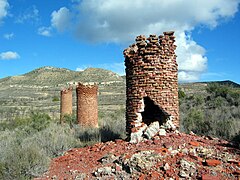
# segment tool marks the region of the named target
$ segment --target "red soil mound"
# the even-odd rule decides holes
[[[151,140],[144,140],[143,142],[136,144],[132,144],[122,140],[117,140],[114,142],[99,143],[89,147],[68,150],[65,155],[52,160],[49,170],[41,177],[36,180],[55,179],[142,179],[197,179],[201,179],[205,180],[209,179],[213,180],[218,179],[240,179],[240,150],[231,146],[229,142],[215,138],[205,137],[201,137],[194,135],[189,135],[181,133],[169,133],[165,136],[156,136]]]

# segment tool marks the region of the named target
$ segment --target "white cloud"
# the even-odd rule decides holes
[[[36,7],[36,6],[33,5],[33,6],[27,9],[21,14],[16,18],[15,22],[21,24],[27,21],[27,22],[38,23],[40,20],[39,15],[39,11]]]
[[[0,0],[0,24],[3,17],[4,18],[6,15],[7,17],[7,10],[9,6],[8,2],[6,1],[8,0]]]
[[[61,8],[57,11],[52,12],[51,17],[52,17],[51,21],[52,25],[52,27],[56,28],[58,31],[62,32],[69,28],[71,19],[71,14],[68,8],[64,7]]]
[[[189,82],[196,81],[200,78],[199,77],[200,74],[195,72],[187,71],[188,72],[184,71],[179,71],[178,76],[179,82],[183,82],[187,81]]]
[[[178,55],[177,60],[179,65],[178,70],[179,68],[179,78],[178,76],[179,81],[195,81],[199,79],[200,75],[201,74],[206,71],[207,67],[207,58],[205,55],[205,49],[199,45],[183,32],[176,32],[176,35],[177,39],[176,44],[178,48],[176,50],[176,54]]]
[[[53,28],[49,27],[41,27],[39,28],[38,29],[38,34],[43,36],[50,37],[51,35],[51,29]]]
[[[79,19],[79,24],[77,33],[80,38],[88,38],[93,41],[111,41],[122,42],[123,40],[127,41],[131,40],[135,36],[141,34],[153,34],[151,33],[159,34],[166,30],[173,29],[181,31],[187,31],[191,30],[198,25],[206,25],[210,27],[214,27],[217,25],[219,18],[232,17],[237,12],[239,0],[235,0],[212,0],[208,1],[204,0],[170,0],[148,0],[148,3],[144,0],[123,0],[119,1],[113,0],[84,0],[79,3],[79,10],[81,15]]]
[[[8,52],[4,52],[0,53],[0,59],[5,60],[17,59],[20,58],[19,54],[17,52],[7,51]]]
[[[239,1],[237,0],[217,0],[213,1],[197,0],[194,1],[190,0],[170,0],[148,0],[148,3],[144,0],[123,0],[119,1],[111,0],[106,1],[104,0],[83,0],[79,5],[79,9],[81,16],[76,33],[79,38],[97,42],[125,42],[132,41],[136,35],[143,34],[147,35],[152,34],[162,34],[163,31],[174,30],[176,31],[176,43],[178,46],[176,52],[178,56],[179,70],[179,81],[193,81],[198,80],[200,76],[207,68],[207,57],[205,57],[205,49],[196,43],[190,36],[186,36],[186,32],[191,32],[197,25],[203,25],[212,28],[217,27],[219,19],[232,17],[237,12]]]
[[[65,7],[63,7],[58,10],[59,11],[53,11],[51,15],[51,25],[48,27],[42,27],[38,28],[38,34],[44,36],[48,37],[52,36],[52,31],[53,33],[54,28],[58,30],[59,32],[63,32],[68,29],[70,29],[71,24],[71,20],[72,16],[69,9]]]
[[[8,34],[4,34],[3,37],[8,40],[12,39],[13,37],[14,39],[14,33],[6,33]]]
[[[52,17],[52,25],[59,30],[64,30],[71,22],[70,14],[75,14],[73,29],[75,29],[76,38],[92,42],[105,42],[128,43],[133,41],[137,35],[143,34],[147,35],[152,34],[162,34],[163,31],[175,30],[177,48],[176,52],[178,56],[177,60],[179,64],[179,80],[193,81],[199,79],[200,75],[207,69],[207,63],[208,59],[205,55],[205,49],[192,39],[190,32],[199,26],[210,28],[215,28],[222,19],[232,18],[238,10],[239,0],[170,0],[148,0],[146,3],[146,0],[123,0],[119,1],[113,0],[83,0],[78,2],[77,10],[75,9],[71,12],[66,8],[64,7],[57,11],[53,12]]]

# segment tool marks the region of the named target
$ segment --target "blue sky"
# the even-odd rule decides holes
[[[62,67],[74,70],[82,70],[88,67],[98,67],[112,70],[120,74],[124,74],[124,60],[122,51],[134,42],[135,36],[142,34],[156,34],[160,35],[164,31],[175,30],[177,48],[176,52],[178,56],[177,60],[179,65],[179,81],[199,81],[232,80],[240,84],[240,75],[239,71],[240,63],[240,23],[239,0],[170,0],[131,0],[133,1],[125,0],[60,0],[43,1],[23,0],[0,0],[0,78],[8,76],[23,74],[39,67],[46,66]]]

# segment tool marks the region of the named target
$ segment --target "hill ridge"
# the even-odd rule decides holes
[[[41,85],[49,85],[56,86],[60,84],[65,84],[68,82],[97,82],[118,81],[123,81],[123,78],[119,75],[109,70],[104,69],[100,68],[88,68],[83,71],[75,71],[65,68],[61,68],[49,66],[45,66],[33,70],[24,74],[15,76],[10,76],[0,79],[0,84],[10,85],[14,84]]]

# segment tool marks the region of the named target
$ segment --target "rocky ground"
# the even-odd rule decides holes
[[[164,136],[154,136],[151,141],[146,139],[136,145],[123,140],[117,140],[104,143],[99,143],[89,147],[75,149],[71,149],[62,156],[52,160],[49,170],[42,177],[36,178],[37,180],[54,179],[137,179],[141,180],[148,179],[173,180],[178,179],[196,179],[209,180],[240,179],[240,149],[227,141],[209,137],[201,137],[193,134],[175,133],[168,133]]]

